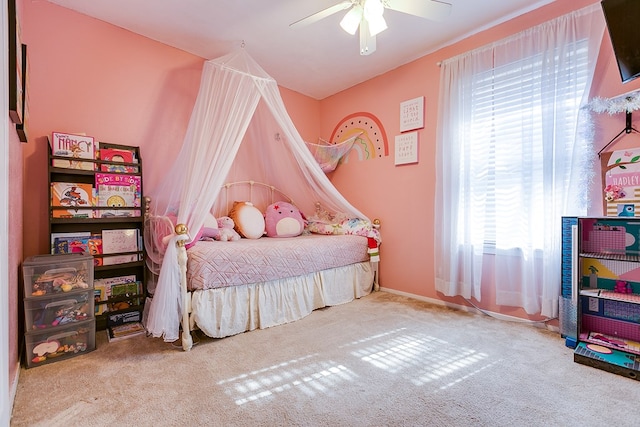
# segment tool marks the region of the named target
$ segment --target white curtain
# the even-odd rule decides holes
[[[442,62],[436,161],[435,246],[436,289],[447,296],[481,299],[483,287],[495,288],[496,304],[524,308],[527,313],[556,317],[560,292],[561,215],[584,215],[593,158],[587,113],[581,106],[586,104],[605,25],[600,5],[595,4],[522,32],[506,39]]]
[[[200,229],[229,176],[236,180],[251,180],[268,183],[285,192],[293,199],[300,210],[311,216],[316,202],[320,202],[325,209],[368,220],[368,218],[349,203],[333,186],[311,154],[287,113],[276,82],[252,59],[244,49],[239,49],[223,57],[205,62],[199,91],[181,150],[174,164],[157,190],[152,195],[150,210],[152,219],[175,214],[178,224],[185,224],[193,236]],[[158,226],[156,222],[148,221],[145,230],[145,244],[152,266],[161,265],[145,324],[147,331],[155,337],[163,337],[166,342],[178,340],[181,318],[186,311],[185,283],[181,284],[180,257],[186,262],[184,250],[176,247],[176,243],[181,240],[191,241],[190,235],[154,236],[154,233],[166,233],[166,225]],[[241,151],[248,156],[244,160],[238,155]],[[189,327],[183,323],[183,329]]]

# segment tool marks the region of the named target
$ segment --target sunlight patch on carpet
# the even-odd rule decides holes
[[[273,399],[280,393],[292,390],[313,397],[319,394],[329,394],[334,390],[340,388],[343,383],[354,381],[357,376],[349,369],[343,365],[330,361],[315,361],[318,355],[314,354],[288,361],[218,382],[218,385],[223,386],[226,394],[232,398],[236,405],[240,406],[252,402]]]
[[[352,355],[369,364],[390,373],[400,374],[405,371],[414,373],[409,379],[415,386],[421,386],[434,381],[447,381],[448,386],[455,384],[477,373],[496,362],[486,365],[489,355],[475,350],[454,345],[438,338],[422,334],[410,334],[401,329],[397,329],[388,333],[380,334],[362,339],[349,345],[359,347],[351,351]],[[480,362],[485,362],[484,366],[480,367]],[[415,376],[416,368],[419,375]]]

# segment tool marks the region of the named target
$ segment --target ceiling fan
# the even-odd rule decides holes
[[[340,22],[340,26],[347,32],[353,35],[359,28],[360,50],[360,55],[369,55],[376,51],[376,35],[385,30],[387,26],[383,16],[385,8],[435,21],[445,19],[451,12],[452,4],[437,0],[345,0],[290,24],[291,28],[306,26],[343,10],[349,9]]]

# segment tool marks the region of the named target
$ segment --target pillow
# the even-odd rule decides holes
[[[292,237],[299,236],[303,232],[305,225],[302,214],[297,207],[287,202],[280,201],[272,204],[267,207],[265,213],[265,223],[267,236],[272,237]]]
[[[251,239],[258,239],[265,233],[265,220],[262,213],[250,202],[238,202],[236,201],[228,215],[234,221],[235,225],[234,229],[243,237]]]
[[[217,219],[210,213],[208,213],[201,230],[202,236],[204,238],[212,238],[218,234],[218,228],[219,228]]]

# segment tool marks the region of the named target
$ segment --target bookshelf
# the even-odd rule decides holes
[[[102,330],[125,323],[141,321],[146,292],[143,234],[145,208],[142,181],[142,162],[139,147],[101,142],[92,143],[94,138],[70,135],[64,136],[69,140],[76,138],[84,146],[93,146],[93,150],[84,153],[81,157],[58,150],[55,132],[49,142],[48,170],[49,190],[49,234],[52,254],[81,252],[92,254],[94,262],[94,289],[96,330]],[[110,179],[104,182],[105,174]]]

